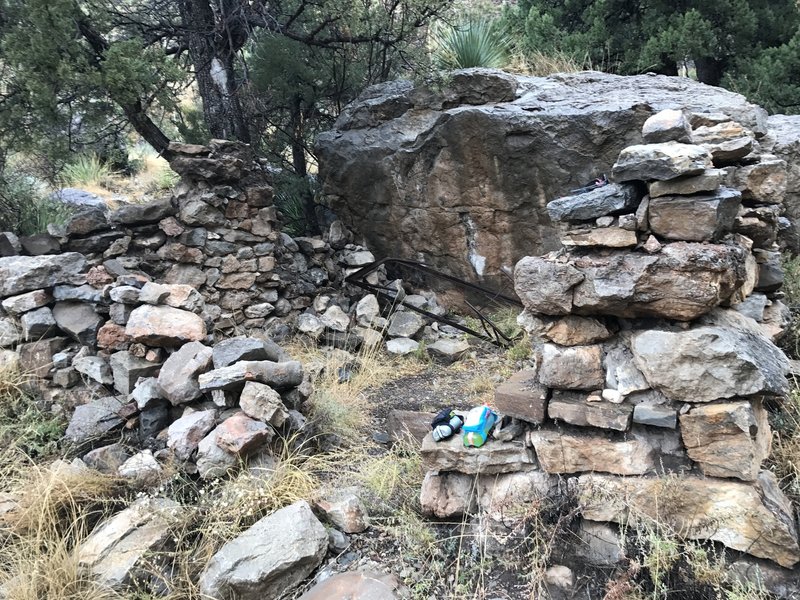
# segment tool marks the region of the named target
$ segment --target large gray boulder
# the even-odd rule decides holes
[[[207,598],[237,598],[241,600],[261,600],[278,597],[295,587],[319,566],[327,550],[328,538],[325,528],[315,516],[306,501],[299,501],[260,520],[238,537],[224,545],[212,558],[199,579],[200,591]]]
[[[679,401],[702,402],[760,394],[783,396],[789,391],[786,375],[789,370],[789,362],[785,355],[759,330],[751,320],[732,311],[728,311],[718,324],[710,324],[683,331],[646,330],[632,336],[631,344],[635,362],[650,384],[671,399]]]
[[[87,268],[86,260],[82,255],[74,252],[68,252],[63,254],[34,256],[12,256],[0,258],[0,297],[6,297],[44,288],[49,288],[61,283],[80,284],[84,283],[83,274]]]
[[[760,135],[766,131],[766,113],[740,95],[683,78],[647,75],[627,77],[591,72],[552,75],[548,77],[511,76],[500,71],[468,70],[453,73],[454,85],[438,93],[407,82],[390,82],[369,88],[341,114],[332,131],[319,135],[317,146],[324,200],[350,226],[364,236],[375,255],[416,259],[460,277],[474,279],[499,275],[501,266],[512,266],[525,254],[538,255],[560,247],[558,236],[545,207],[548,201],[565,195],[611,169],[624,147],[641,143],[643,122],[662,109],[686,109],[691,112],[723,112]]]
[[[174,405],[178,405],[190,402],[200,397],[202,393],[199,388],[198,377],[210,368],[212,359],[212,349],[199,342],[189,342],[171,355],[165,362],[158,376],[158,384],[163,396]]]

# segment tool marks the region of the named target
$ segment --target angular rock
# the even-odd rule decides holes
[[[325,519],[345,534],[364,532],[370,525],[368,514],[358,494],[358,488],[352,489],[343,489],[328,493],[314,501],[314,508],[324,514]]]
[[[24,252],[32,256],[37,256],[57,254],[61,252],[61,245],[56,238],[48,234],[44,233],[18,238],[21,244]]]
[[[135,401],[139,410],[144,410],[163,403],[164,399],[157,378],[153,377],[139,379],[131,395],[131,400]]]
[[[577,554],[591,565],[606,566],[614,566],[626,559],[625,542],[624,536],[609,525],[584,519],[582,518],[578,535],[582,543],[577,549]]]
[[[424,516],[447,519],[473,513],[477,505],[477,494],[475,476],[456,472],[444,472],[428,471],[422,483],[420,494],[420,505]]]
[[[348,329],[350,322],[349,316],[337,305],[332,305],[321,315],[320,320],[325,327],[332,330],[344,333]]]
[[[542,349],[542,359],[539,376],[540,383],[548,387],[562,389],[593,390],[602,388],[605,380],[605,373],[602,367],[603,354],[600,345],[563,347],[552,344],[543,344]]]
[[[386,349],[389,354],[400,356],[407,355],[418,351],[420,344],[416,341],[409,338],[401,338],[403,337],[387,340],[386,345]]]
[[[715,192],[719,187],[723,180],[724,171],[717,169],[709,169],[699,175],[678,178],[666,181],[654,181],[649,184],[649,194],[651,199],[663,196],[680,195],[691,195],[703,192]]]
[[[196,463],[200,476],[204,479],[210,479],[226,476],[238,466],[240,461],[236,455],[220,447],[216,441],[219,425],[200,441],[197,448]]]
[[[43,307],[23,314],[20,320],[23,336],[26,341],[33,341],[49,337],[55,332],[56,324],[52,311],[47,307]]]
[[[173,537],[173,527],[178,525],[183,509],[178,503],[170,499],[146,497],[136,501],[130,506],[103,523],[83,542],[78,550],[78,559],[80,567],[87,570],[97,582],[114,590],[120,591],[147,577],[151,564],[149,560],[152,556],[167,549]]]
[[[741,196],[738,191],[727,188],[722,188],[712,195],[676,196],[666,196],[651,198],[649,206],[649,222],[652,232],[667,239],[691,241],[716,241],[732,230],[741,204]]]
[[[4,257],[17,255],[21,253],[22,249],[18,236],[12,232],[2,232],[0,235],[0,257]]]
[[[118,470],[118,475],[124,478],[142,480],[146,482],[153,482],[163,473],[163,469],[153,455],[151,450],[147,449],[132,456],[121,465]]]
[[[241,409],[247,416],[271,425],[276,428],[281,428],[289,417],[289,413],[282,400],[280,394],[267,385],[248,380],[243,389],[239,401]]]
[[[645,143],[650,144],[660,143],[672,141],[683,143],[691,143],[691,124],[684,111],[678,110],[667,109],[658,112],[647,119],[644,123],[642,129],[642,135]]]
[[[0,318],[0,347],[8,347],[17,345],[22,338],[21,333],[15,323],[9,319]]]
[[[300,332],[308,335],[316,339],[324,333],[325,326],[317,316],[308,313],[299,314],[297,321],[297,327]]]
[[[151,306],[147,305],[138,307],[132,311],[126,325],[126,332],[134,341],[153,346],[176,347],[188,342],[203,340],[207,333],[205,324],[202,318],[193,313],[183,310],[165,306]]]
[[[542,469],[548,473],[560,473],[603,472],[621,475],[639,475],[653,471],[656,466],[656,454],[650,444],[640,439],[624,441],[616,441],[600,436],[587,434],[582,436],[543,430],[528,432],[528,442],[535,449],[536,457]]]
[[[95,356],[76,357],[72,362],[72,366],[75,370],[93,380],[104,385],[112,385],[114,382],[113,374],[110,366],[106,360],[101,357]]]
[[[2,302],[2,308],[7,312],[13,315],[20,315],[26,312],[46,306],[53,301],[53,297],[47,290],[37,290],[27,293],[6,298]]]
[[[633,415],[633,422],[638,424],[671,429],[677,428],[677,410],[669,406],[642,404],[635,405]]]
[[[116,476],[119,468],[130,456],[125,447],[118,443],[115,443],[92,450],[82,457],[87,466],[104,474],[109,475]]]
[[[200,374],[204,373],[210,368],[212,360],[212,349],[198,342],[189,342],[173,353],[164,363],[158,375],[158,384],[163,397],[170,401],[174,406],[190,402],[200,397],[202,393],[199,387],[198,378]]]
[[[374,294],[368,294],[359,301],[356,306],[356,318],[358,323],[364,327],[368,327],[372,325],[374,320],[380,316],[380,307],[377,298]]]
[[[274,435],[273,430],[264,423],[250,418],[243,413],[238,413],[224,420],[216,429],[216,443],[220,448],[237,456],[245,456],[254,452],[269,442]]]
[[[548,392],[546,387],[538,383],[536,377],[536,371],[532,369],[527,369],[518,372],[497,388],[494,395],[494,406],[501,414],[517,418],[530,423],[541,423],[545,421]]]
[[[721,399],[758,394],[783,395],[789,391],[785,375],[789,369],[789,363],[784,354],[756,329],[706,326],[680,332],[651,330],[633,334],[632,348],[637,365],[651,385],[674,401],[705,402]]]
[[[752,138],[748,136],[744,136],[739,138],[715,143],[706,143],[701,145],[711,154],[714,166],[723,166],[734,163],[748,156],[752,151],[754,146],[754,142]]]
[[[780,490],[772,473],[763,471],[755,484],[705,478],[685,477],[645,478],[620,478],[591,474],[582,475],[579,479],[580,500],[583,516],[591,520],[624,523],[642,516],[662,522],[689,539],[717,541],[730,548],[773,561],[789,569],[800,560],[797,532],[790,503]]]
[[[410,311],[397,311],[390,318],[388,332],[389,337],[398,337],[413,338],[425,324],[424,319],[417,313]]]
[[[297,600],[396,600],[401,597],[394,593],[401,588],[401,584],[394,575],[388,575],[370,571],[365,571],[339,573],[317,584]]]
[[[240,361],[229,366],[207,372],[199,376],[199,386],[202,391],[219,390],[232,390],[240,388],[248,381],[254,381],[268,385],[280,391],[299,385],[302,381],[303,375],[302,365],[296,361],[275,362],[269,361]]]
[[[424,464],[428,469],[438,471],[456,471],[469,474],[491,474],[512,472],[535,468],[535,460],[531,451],[520,441],[503,442],[491,440],[479,448],[464,447],[461,435],[455,435],[448,439],[440,442],[435,442],[429,433],[423,441],[421,453]]]
[[[124,403],[118,398],[111,396],[91,401],[86,404],[76,407],[65,433],[65,438],[76,445],[80,445],[100,439],[113,430],[122,426],[124,421],[119,415]]]
[[[241,600],[263,600],[267,598],[276,598],[292,589],[316,569],[326,554],[328,538],[324,527],[313,514],[307,502],[300,501],[263,518],[239,536],[226,544],[213,556],[200,577],[199,584],[201,594],[215,598],[235,597]]]
[[[187,461],[198,448],[199,444],[216,425],[217,410],[194,411],[183,416],[175,421],[168,427],[166,446],[172,450],[176,459],[180,461]]]
[[[129,395],[133,390],[137,381],[141,378],[156,376],[161,368],[161,364],[151,362],[145,359],[139,358],[127,351],[121,351],[111,355],[109,362],[113,374],[114,386],[121,394]]]
[[[72,252],[68,252],[63,254],[38,256],[13,256],[0,258],[0,297],[6,297],[44,288],[49,288],[61,283],[78,284],[83,283],[83,274],[87,267],[86,260],[82,255]]]
[[[92,305],[81,302],[57,302],[53,308],[53,316],[58,327],[73,339],[83,345],[93,347],[97,341],[98,330],[103,322],[103,318],[96,312]]]
[[[516,266],[514,278],[516,293],[530,312],[562,316],[573,312],[581,315],[604,314],[626,318],[639,317],[663,317],[680,320],[692,320],[708,312],[714,307],[729,300],[746,283],[749,252],[739,245],[717,245],[678,242],[665,245],[657,255],[612,251],[606,254],[575,257],[572,261],[559,262],[554,256],[522,258]]]
[[[548,416],[552,419],[579,426],[587,426],[620,431],[627,431],[630,427],[633,411],[633,406],[628,404],[615,404],[607,401],[595,402],[588,402],[585,394],[555,390],[548,404]]]
[[[109,222],[127,225],[138,225],[155,223],[167,217],[175,214],[176,210],[172,204],[170,199],[158,200],[144,204],[131,204],[123,206],[109,214]]]
[[[585,221],[608,215],[629,212],[637,207],[643,196],[643,189],[639,186],[632,184],[609,184],[580,194],[559,198],[548,203],[547,208],[548,214],[553,221]]]
[[[711,155],[706,149],[693,145],[674,142],[629,146],[621,151],[616,163],[612,166],[612,176],[614,180],[619,182],[635,180],[647,181],[656,180],[668,180],[683,176],[700,174],[706,169],[712,166]]]
[[[771,442],[771,432],[766,412],[760,401],[740,401],[736,402],[697,406],[680,416],[681,436],[690,458],[697,463],[704,474],[713,477],[727,477],[736,478],[746,481],[755,481],[758,476],[761,464],[769,455]]]
[[[431,357],[443,363],[448,364],[458,361],[470,350],[470,343],[465,339],[452,339],[444,338],[438,340],[433,343],[426,346],[426,350]]]
[[[153,305],[160,305],[169,295],[169,289],[163,285],[148,281],[144,284],[139,293],[138,301],[142,303]]]
[[[606,326],[596,319],[570,315],[557,320],[546,326],[544,336],[556,344],[563,346],[575,346],[588,345],[608,339],[613,335]]]
[[[255,338],[242,336],[235,337],[223,340],[214,346],[213,351],[213,362],[214,368],[221,368],[243,360],[255,361],[262,360],[273,360],[267,351],[263,341]]]
[[[131,343],[131,339],[126,335],[124,326],[115,323],[111,321],[107,321],[97,331],[97,347],[109,351],[127,350]]]
[[[768,204],[782,204],[787,191],[787,164],[784,160],[768,156],[762,156],[757,164],[751,165],[745,165],[727,169],[726,184],[740,191],[743,199]]]
[[[47,378],[53,365],[53,356],[66,346],[67,339],[62,337],[54,337],[30,343],[22,344],[17,347],[17,352],[19,355],[19,368],[24,372],[40,378]]]

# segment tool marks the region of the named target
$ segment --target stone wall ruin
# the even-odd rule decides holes
[[[526,308],[519,320],[533,337],[534,367],[517,373],[495,391],[495,409],[513,420],[481,450],[463,448],[458,438],[438,444],[429,436],[423,441],[423,455],[430,470],[423,485],[422,504],[427,513],[442,517],[474,511],[475,489],[496,502],[509,495],[524,499],[552,493],[565,477],[577,491],[585,521],[625,523],[651,519],[665,523],[686,538],[716,541],[730,548],[791,568],[800,561],[796,512],[763,461],[769,456],[772,435],[765,406],[787,395],[789,362],[774,342],[787,326],[787,310],[781,301],[781,275],[776,240],[777,216],[783,197],[769,181],[780,181],[783,163],[769,156],[750,159],[751,136],[746,127],[722,116],[702,122],[680,110],[664,110],[644,122],[644,143],[622,148],[610,174],[613,183],[548,203],[550,218],[563,224],[561,250],[520,259],[514,271],[515,289]]]

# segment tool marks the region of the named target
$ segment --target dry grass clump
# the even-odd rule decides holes
[[[528,54],[516,53],[512,54],[504,68],[509,72],[534,76],[545,76],[557,73],[572,73],[586,70],[588,63],[588,56],[581,60],[563,52],[554,51],[550,53],[536,51]]]
[[[0,553],[5,558],[0,563],[0,586],[7,600],[104,600],[119,597],[114,592],[90,580],[87,574],[78,567],[78,548],[96,523],[126,503],[127,489],[123,480],[102,475],[92,470],[76,468],[58,461],[48,468],[34,464],[17,449],[11,448],[3,451],[1,480],[8,497],[13,499],[14,507],[0,519]]]
[[[783,489],[796,505],[800,502],[800,383],[794,378],[791,382],[791,390],[789,395],[783,399],[777,409],[771,413],[770,419],[773,430],[773,441],[772,450],[769,460],[770,466],[780,481]]]
[[[307,345],[297,344],[290,348],[290,353],[308,367],[314,375],[313,380],[314,392],[308,403],[308,413],[318,432],[325,436],[332,436],[345,445],[357,445],[362,444],[370,422],[370,408],[365,391],[379,387],[403,374],[410,373],[421,368],[412,361],[389,357],[378,347],[363,347],[356,355],[340,350],[325,350]]]

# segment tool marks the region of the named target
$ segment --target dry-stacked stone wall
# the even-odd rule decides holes
[[[534,366],[513,376],[495,392],[495,408],[513,421],[482,449],[463,448],[458,438],[437,445],[428,435],[422,450],[430,470],[422,490],[422,505],[429,513],[447,517],[473,508],[469,492],[491,484],[494,498],[513,491],[520,500],[553,490],[560,478],[573,479],[585,520],[622,523],[643,518],[658,519],[689,539],[711,539],[731,548],[792,568],[800,559],[796,515],[772,473],[764,468],[772,439],[765,402],[779,402],[788,392],[789,361],[774,343],[787,326],[787,309],[781,301],[782,272],[776,238],[786,177],[784,161],[759,152],[754,135],[726,116],[667,110],[652,116],[643,127],[644,144],[624,148],[612,169],[611,183],[549,202],[548,213],[562,225],[562,251],[520,260],[515,269],[515,288],[526,309],[519,319],[534,338]]]

